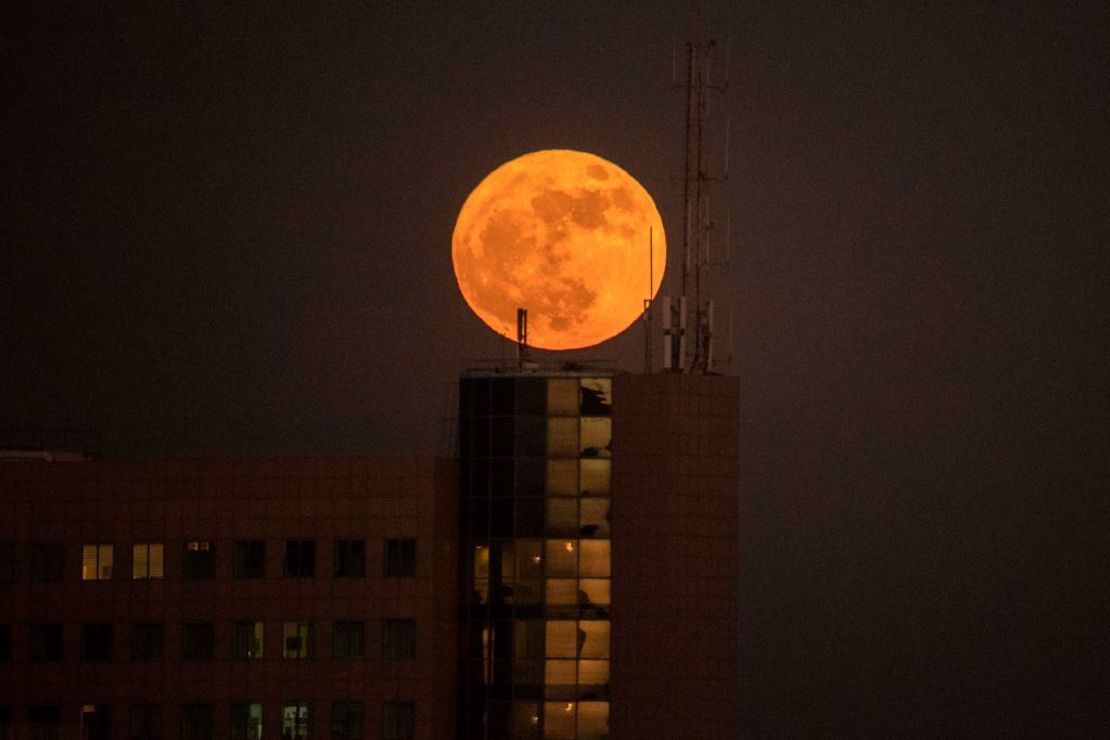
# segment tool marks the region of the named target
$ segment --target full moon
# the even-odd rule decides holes
[[[643,313],[645,299],[653,298],[660,287],[666,262],[666,244],[661,218],[650,195],[632,176],[613,163],[590,153],[567,150],[542,150],[506,162],[485,177],[467,198],[457,218],[452,240],[453,265],[460,290],[472,310],[493,330],[515,341],[517,308],[528,311],[528,345],[562,351],[595,345],[624,331]]]

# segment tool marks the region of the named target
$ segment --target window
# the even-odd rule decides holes
[[[382,638],[383,650],[383,657],[387,659],[411,659],[416,657],[416,624],[414,619],[388,619],[383,621],[383,634]]]
[[[213,740],[213,728],[212,705],[208,703],[190,703],[182,705],[182,740]]]
[[[337,540],[335,543],[334,572],[335,577],[365,577],[365,540]]]
[[[130,716],[130,740],[160,740],[162,736],[160,711],[158,705],[132,705]]]
[[[265,542],[261,540],[239,541],[234,543],[233,552],[233,577],[238,578],[263,578],[265,574]]]
[[[283,658],[297,659],[310,658],[312,653],[313,631],[312,622],[284,622],[283,627]]]
[[[311,540],[286,540],[283,573],[285,577],[313,577],[315,573],[315,542]]]
[[[387,539],[385,549],[385,577],[414,577],[416,569],[416,539]]]
[[[209,540],[198,540],[185,542],[182,565],[182,578],[190,580],[201,580],[214,578],[215,572],[215,552],[214,543]]]
[[[58,740],[60,735],[61,719],[61,708],[56,705],[31,705],[28,709],[28,719],[30,727],[29,740]]]
[[[64,568],[64,545],[59,542],[31,542],[30,575],[31,581],[42,582],[57,582],[63,580]]]
[[[11,711],[10,707],[4,705],[0,705],[0,740],[11,740],[12,736],[12,726]]]
[[[81,710],[80,725],[83,731],[81,740],[109,740],[111,726],[110,707],[106,705],[84,705]]]
[[[310,715],[310,708],[308,702],[285,703],[282,708],[282,734],[283,740],[306,740],[311,736]]]
[[[231,704],[231,740],[260,740],[262,733],[262,703],[253,703],[239,702]]]
[[[132,579],[161,579],[163,575],[163,545],[159,543],[147,543],[145,544],[133,544],[132,549]]]
[[[382,715],[383,721],[383,730],[382,734],[383,740],[413,740],[415,736],[415,704],[410,701],[389,701],[384,703]]]
[[[205,660],[214,658],[214,624],[210,622],[197,622],[183,622],[182,658],[188,660]]]
[[[0,626],[0,662],[9,662],[11,659],[11,625],[4,624]]]
[[[233,657],[243,659],[257,659],[263,657],[264,634],[264,622],[248,621],[241,621],[233,623]]]
[[[333,656],[339,658],[360,657],[364,655],[364,623],[360,621],[338,621],[333,623]]]
[[[32,662],[50,662],[61,661],[63,656],[63,626],[59,624],[32,624],[30,628],[29,641],[29,657]]]
[[[137,623],[132,625],[131,660],[157,660],[163,657],[164,631],[162,623]]]
[[[363,736],[363,730],[365,719],[365,708],[362,702],[347,700],[337,700],[332,703],[331,719],[332,723],[332,740],[360,740]]]
[[[0,582],[13,580],[15,573],[15,547],[13,542],[0,542]]]
[[[108,661],[112,659],[114,632],[112,623],[87,623],[82,625],[80,640],[81,659],[85,661]]]
[[[112,578],[113,548],[112,544],[89,544],[83,546],[82,580],[108,580]]]

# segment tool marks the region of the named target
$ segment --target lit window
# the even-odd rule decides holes
[[[579,737],[609,737],[609,703],[598,701],[583,701],[578,703],[577,730]]]
[[[156,660],[163,658],[164,629],[161,623],[135,623],[132,627],[131,656],[132,660]]]
[[[261,740],[262,734],[262,707],[261,703],[236,702],[231,705],[231,740]]]
[[[214,658],[214,624],[210,622],[185,622],[182,626],[182,658],[188,660],[207,660]]]
[[[147,544],[133,544],[132,549],[132,579],[161,579],[163,575],[163,545],[159,543],[149,543]]]
[[[387,539],[385,546],[385,577],[414,577],[416,573],[416,540],[409,538],[404,539]]]
[[[610,530],[609,522],[610,516],[610,499],[594,498],[582,498],[580,506],[580,533],[582,537],[608,537]]]
[[[311,622],[301,621],[297,622],[283,622],[283,657],[291,659],[303,659],[311,657],[313,637],[313,626]]]
[[[415,703],[408,701],[389,701],[384,703],[382,715],[383,721],[383,740],[413,740],[415,736]]]
[[[287,577],[313,577],[315,573],[315,542],[311,540],[286,540],[283,575]]]
[[[578,489],[583,496],[608,496],[610,492],[611,461],[607,458],[581,459],[580,464],[581,477]]]
[[[547,461],[547,470],[545,491],[548,495],[567,496],[576,496],[579,491],[579,461],[575,459],[552,459]]]
[[[547,421],[547,453],[549,457],[577,457],[579,453],[578,435],[579,427],[578,419],[567,417],[549,417]]]
[[[338,621],[333,623],[333,656],[339,658],[360,657],[364,655],[364,623],[360,621]]]
[[[82,580],[108,580],[112,578],[113,548],[112,544],[91,544],[83,546]]]
[[[335,544],[334,559],[334,576],[339,577],[365,577],[365,540],[337,540]]]
[[[331,719],[332,725],[332,740],[359,740],[364,736],[365,708],[362,702],[350,700],[337,700],[332,703]]]
[[[282,712],[282,734],[283,740],[305,740],[310,737],[310,711],[309,704],[305,702],[283,704]]]
[[[383,647],[383,657],[387,659],[411,659],[416,657],[416,622],[412,619],[386,619],[383,623],[382,643]]]
[[[263,578],[265,574],[265,542],[261,540],[253,540],[251,541],[236,541],[233,546],[233,578]]]
[[[600,577],[610,577],[610,540],[581,540],[578,544],[580,550],[579,559],[579,573],[583,578]]]
[[[578,540],[547,540],[545,547],[546,572],[549,577],[575,577],[578,572]]]
[[[577,737],[575,728],[576,724],[576,704],[572,702],[545,702],[544,709],[544,737],[562,740],[572,740]]]
[[[232,647],[233,657],[243,659],[258,659],[263,657],[264,639],[264,622],[252,621],[240,621],[233,624]]]
[[[579,414],[580,403],[579,398],[579,382],[573,378],[552,378],[548,380],[547,395],[547,414],[555,416],[575,416]]]
[[[608,458],[612,455],[610,449],[611,441],[611,419],[607,417],[581,417],[580,422],[580,431],[579,454],[584,458]]]
[[[82,660],[96,662],[112,660],[114,634],[113,625],[109,623],[87,623],[82,625],[80,637],[80,651]]]
[[[546,529],[549,534],[577,534],[579,526],[578,515],[578,499],[565,497],[547,497],[546,502]]]
[[[198,540],[185,542],[182,565],[182,574],[183,578],[191,580],[210,579],[214,578],[215,562],[214,543],[209,540]]]

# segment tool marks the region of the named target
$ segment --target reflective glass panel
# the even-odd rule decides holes
[[[577,546],[575,540],[546,540],[546,572],[549,577],[573,577],[577,575]]]
[[[580,455],[584,458],[610,458],[611,426],[611,419],[607,417],[581,417],[580,422],[581,434],[579,448]]]
[[[579,456],[578,435],[578,419],[566,417],[549,417],[547,421],[547,454],[551,457],[575,457]]]
[[[575,459],[555,459],[547,461],[547,468],[546,493],[550,495],[557,495],[570,496],[577,495],[579,488],[578,476],[579,472],[579,461]]]
[[[548,380],[547,397],[547,411],[548,415],[567,416],[576,416],[579,411],[579,384],[577,379],[571,378],[552,378]]]
[[[606,458],[594,458],[580,460],[581,478],[580,489],[582,494],[586,496],[607,496],[610,492],[610,460]]]
[[[579,544],[580,553],[579,574],[583,577],[608,577],[610,573],[610,540],[581,540]]]

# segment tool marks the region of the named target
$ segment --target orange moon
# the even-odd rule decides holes
[[[542,150],[506,162],[484,178],[466,200],[458,216],[452,238],[453,265],[460,290],[472,310],[493,330],[515,342],[517,307],[528,310],[528,345],[562,351],[595,345],[624,331],[643,313],[644,299],[654,297],[661,284],[666,263],[666,244],[661,218],[650,195],[634,178],[618,166],[593,154],[568,150]]]

